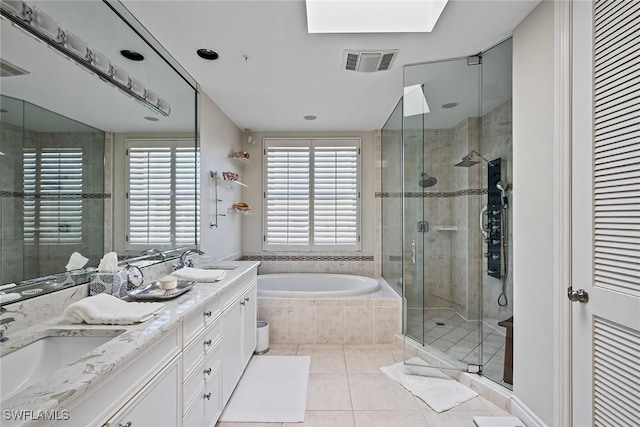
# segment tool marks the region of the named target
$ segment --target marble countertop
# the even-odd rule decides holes
[[[13,395],[1,402],[3,414],[7,411],[58,411],[70,408],[82,395],[95,390],[102,382],[153,345],[164,336],[175,329],[183,319],[208,302],[230,284],[259,265],[257,261],[228,261],[211,263],[217,267],[224,268],[237,267],[228,271],[224,279],[215,283],[198,283],[188,292],[172,300],[163,301],[165,305],[164,310],[147,322],[133,325],[101,325],[71,324],[63,319],[61,312],[47,321],[27,328],[10,336],[9,340],[2,344],[1,351],[3,355],[46,336],[115,336],[111,340],[86,354],[79,359]],[[39,425],[40,421],[26,421],[14,425]]]

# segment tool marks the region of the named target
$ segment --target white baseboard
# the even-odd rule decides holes
[[[519,399],[514,395],[513,395],[510,402],[511,414],[517,417],[528,427],[548,427],[538,416]]]

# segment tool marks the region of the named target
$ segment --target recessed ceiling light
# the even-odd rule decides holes
[[[448,0],[416,0],[399,2],[395,0],[359,1],[344,1],[306,0],[307,21],[309,33],[378,33],[419,32],[431,32],[445,7]]]
[[[446,103],[441,106],[441,108],[446,109],[450,109],[455,107],[459,105],[457,102],[449,102],[451,103]]]
[[[124,57],[130,60],[135,61],[142,61],[144,60],[144,56],[140,53],[135,51],[125,49],[120,51],[120,54]]]
[[[159,119],[155,117],[151,116],[145,116],[144,119],[146,119],[146,120],[154,122],[159,121]]]
[[[314,120],[318,117],[314,115],[305,115],[304,118],[306,120],[310,120],[308,121]]]
[[[215,60],[219,58],[219,57],[218,53],[210,49],[202,48],[197,50],[197,55],[204,59],[209,60]]]

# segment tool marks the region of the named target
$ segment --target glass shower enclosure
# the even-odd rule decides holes
[[[421,359],[434,367],[483,373],[508,386],[510,378],[506,369],[507,333],[506,321],[512,322],[510,267],[511,233],[509,208],[511,165],[511,40],[507,41],[476,56],[404,66],[404,95],[382,130],[382,237],[383,275],[388,282],[401,286],[404,300],[404,320],[405,348],[424,348],[427,352],[420,352]],[[405,357],[410,364],[417,352],[408,350]]]

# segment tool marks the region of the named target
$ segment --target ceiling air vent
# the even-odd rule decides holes
[[[349,50],[344,51],[343,65],[346,70],[361,72],[368,72],[385,71],[389,69],[399,50],[367,50],[365,51]]]

